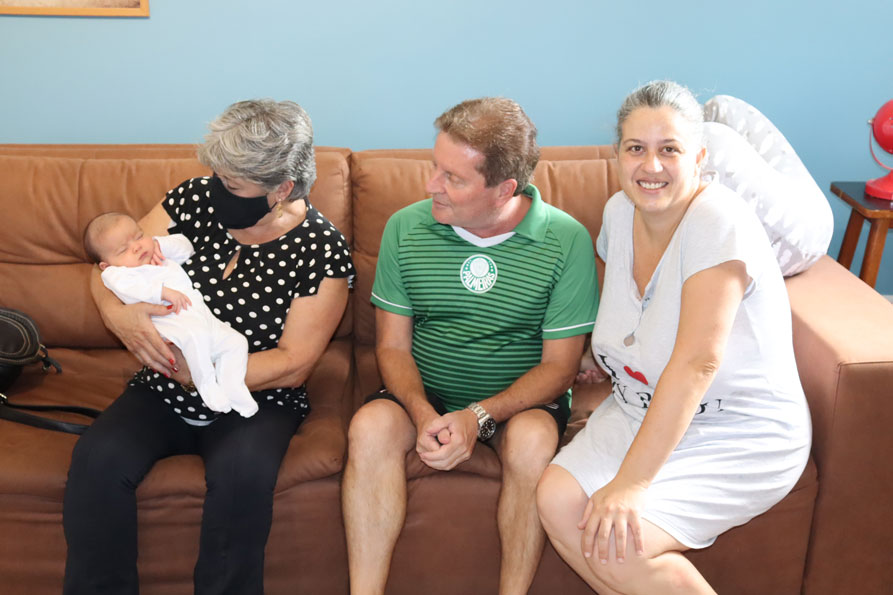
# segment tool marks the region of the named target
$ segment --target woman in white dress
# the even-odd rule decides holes
[[[597,245],[598,254],[606,263],[605,281],[592,341],[593,356],[614,384],[612,394],[593,412],[585,428],[556,457],[542,477],[537,494],[540,518],[557,552],[599,593],[715,593],[681,551],[710,546],[719,534],[766,511],[792,489],[807,462],[811,437],[810,420],[793,353],[790,308],[783,279],[763,228],[749,207],[733,192],[710,181],[701,169],[706,153],[702,140],[702,108],[687,89],[668,80],[645,84],[627,97],[618,113],[618,159],[621,190],[607,202]]]

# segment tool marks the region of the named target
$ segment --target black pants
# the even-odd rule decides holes
[[[198,562],[194,570],[195,594],[263,594],[264,550],[272,522],[273,492],[282,458],[300,422],[300,415],[283,407],[263,407],[250,419],[231,412],[205,427],[187,425],[158,395],[143,387],[129,387],[80,438],[74,449],[64,500],[63,522],[68,551],[63,592],[67,595],[126,594],[138,593],[136,488],[157,459],[179,454],[198,454],[204,459],[207,490],[203,511]]]

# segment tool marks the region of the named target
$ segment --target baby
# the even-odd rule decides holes
[[[102,282],[125,304],[144,302],[169,305],[172,313],[165,316],[152,316],[152,322],[162,336],[180,348],[186,360],[196,389],[208,408],[223,413],[234,410],[244,417],[251,417],[259,408],[245,384],[248,354],[247,340],[239,333],[213,315],[181,266],[194,252],[191,242],[181,234],[152,238],[145,236],[135,220],[121,213],[110,212],[98,216],[89,223],[84,234],[84,244],[87,255],[100,266]]]

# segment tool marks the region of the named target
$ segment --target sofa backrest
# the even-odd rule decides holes
[[[3,214],[4,231],[0,236],[0,305],[25,311],[36,319],[45,343],[52,346],[117,347],[117,341],[104,327],[89,292],[89,279],[91,268],[81,245],[84,226],[97,214],[111,210],[122,211],[139,218],[159,202],[166,191],[185,179],[210,173],[195,159],[195,147],[190,145],[0,145],[0,210]],[[318,178],[309,198],[350,240],[352,221],[347,157],[350,152],[345,149],[318,147],[317,152]],[[352,316],[346,316],[339,335],[349,334]]]
[[[45,342],[50,346],[111,347],[119,344],[102,324],[89,292],[90,266],[80,243],[84,226],[94,215],[107,210],[122,210],[139,218],[160,201],[167,190],[186,178],[209,173],[196,161],[194,145],[6,145],[0,145],[0,208],[4,214],[4,233],[0,234],[0,305],[26,311],[37,319]],[[430,149],[351,152],[344,148],[316,147],[318,178],[309,198],[352,242],[358,275],[349,310],[337,334],[342,337],[354,331],[359,345],[374,345],[374,311],[369,302],[381,234],[388,217],[398,208],[425,197],[424,185],[431,168]],[[568,212],[587,226],[594,241],[601,224],[601,213],[605,202],[618,188],[613,146],[583,146],[575,147],[545,147],[533,178],[545,200]]]
[[[372,150],[353,153],[351,157],[351,176],[354,212],[353,258],[357,269],[357,281],[353,297],[354,317],[354,338],[358,368],[357,398],[376,389],[379,381],[372,351],[375,339],[374,310],[369,301],[382,232],[389,216],[400,208],[425,197],[424,185],[433,168],[431,150]],[[594,242],[599,232],[603,207],[610,196],[619,189],[614,148],[606,146],[544,147],[533,180],[544,200],[566,211],[587,227]]]

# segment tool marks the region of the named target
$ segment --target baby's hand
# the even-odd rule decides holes
[[[153,265],[160,265],[165,259],[160,247],[160,245],[157,239],[153,239],[153,243],[154,247],[153,254],[150,263]]]
[[[162,299],[172,304],[167,308],[178,314],[182,309],[184,310],[191,306],[191,301],[185,294],[167,287],[163,287],[161,295]]]

